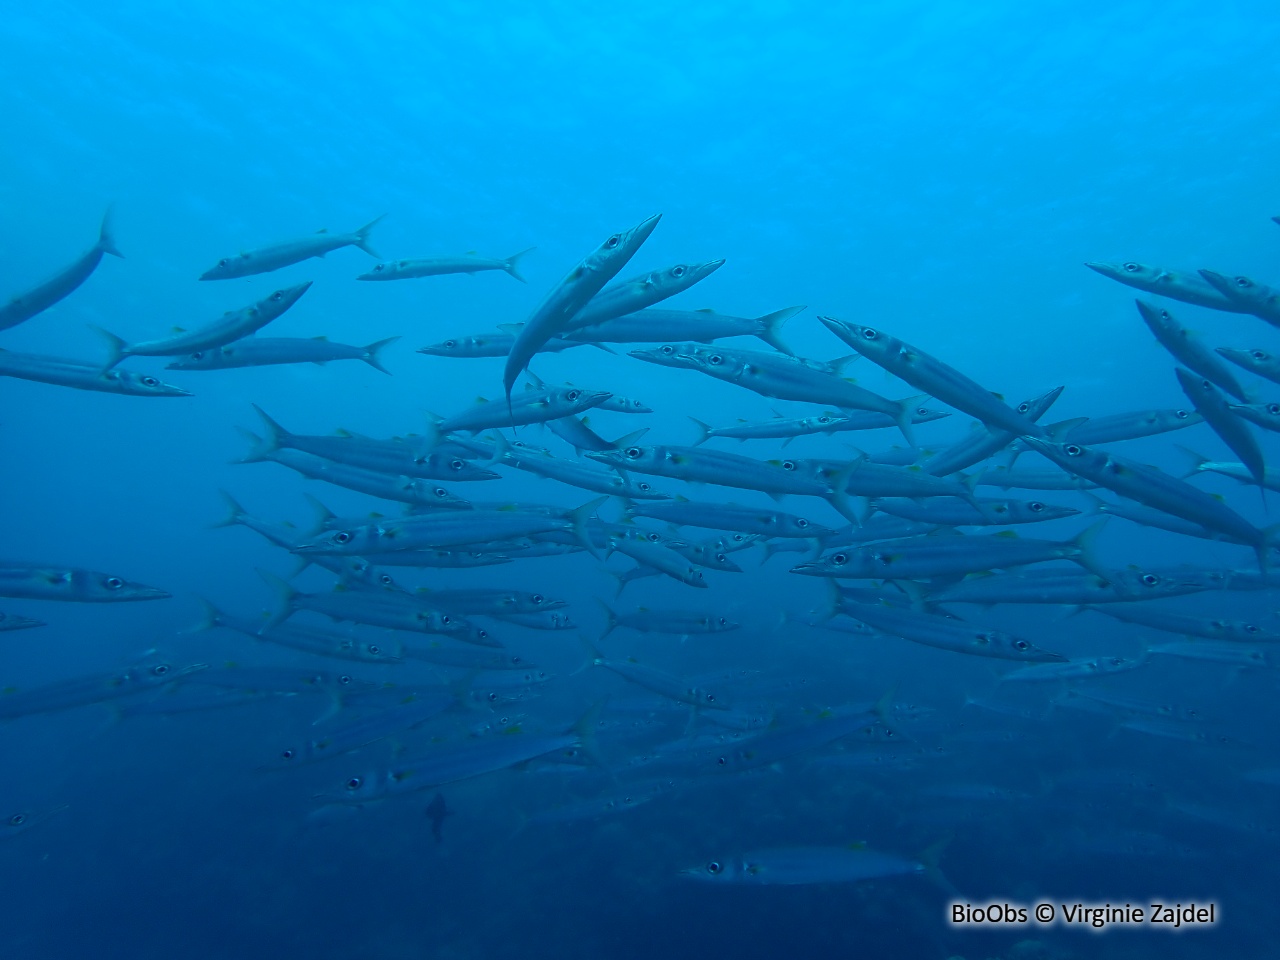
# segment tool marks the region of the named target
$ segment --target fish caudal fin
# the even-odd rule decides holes
[[[399,340],[399,335],[368,344],[363,349],[362,360],[380,372],[390,375],[389,371],[381,364],[380,354],[382,350]]]
[[[257,571],[259,575],[277,595],[279,602],[279,606],[272,614],[266,623],[264,628],[271,628],[279,625],[289,618],[293,611],[293,602],[298,593],[290,584],[274,574],[259,568]]]
[[[248,512],[228,493],[224,490],[218,491],[228,509],[227,515],[221,521],[211,524],[211,528],[222,528],[240,524]]]
[[[520,259],[537,248],[532,246],[509,257],[502,261],[504,270],[515,279],[523,283],[527,283],[524,277],[518,272],[517,265]]]
[[[694,441],[693,446],[699,446],[709,439],[711,429],[708,424],[694,417],[688,417],[697,428],[699,432],[698,438]]]
[[[287,441],[292,438],[291,434],[269,416],[256,404],[251,404],[263,421],[267,429],[267,435],[263,442],[265,447],[264,453],[270,453],[289,445]]]
[[[1075,562],[1088,571],[1105,579],[1112,575],[1107,569],[1098,562],[1094,545],[1098,535],[1108,522],[1109,518],[1104,516],[1072,539],[1071,543],[1080,550],[1078,556],[1073,558]]]
[[[610,634],[618,625],[618,621],[616,613],[607,603],[597,598],[597,602],[601,607],[605,613],[607,620],[606,627],[598,639],[602,640]]]
[[[126,341],[112,333],[100,327],[90,325],[92,329],[96,331],[107,341],[108,353],[107,361],[103,366],[103,371],[111,369],[129,355],[128,345]]]
[[[104,214],[100,228],[100,233],[96,248],[104,253],[123,259],[123,255],[116,246],[112,228],[113,224],[113,207],[108,207]]]
[[[761,330],[755,336],[785,355],[794,356],[794,352],[780,337],[781,327],[791,318],[807,308],[803,305],[786,308],[757,318],[756,322],[761,325]]]
[[[387,214],[382,214],[357,230],[354,234],[354,245],[379,260],[383,259],[370,245],[368,239],[368,235],[372,228],[380,222]]]

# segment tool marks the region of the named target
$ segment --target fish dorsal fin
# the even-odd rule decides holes
[[[709,314],[713,314],[716,312],[710,308],[701,308],[693,312]]]
[[[1016,531],[1010,530],[1004,530],[993,535],[998,538],[1011,539],[1019,539],[1019,535]]]
[[[322,335],[311,338],[314,341],[323,341],[327,342],[328,339],[326,335]]]
[[[318,234],[325,234],[328,232],[327,228],[321,228],[315,232]]]
[[[354,435],[347,429],[339,427],[334,432],[336,436],[343,438],[352,438]]]
[[[474,401],[478,404],[484,404],[489,402],[488,399],[482,396],[477,396]]]
[[[180,334],[187,332],[185,328],[179,326],[175,326],[171,328],[172,332]]]
[[[503,324],[499,324],[498,329],[503,332],[514,335],[518,333],[524,327],[524,323],[507,323]]]
[[[1006,401],[1004,395],[992,390],[991,395],[1002,402]]]
[[[470,250],[466,251],[466,255],[469,256],[475,256],[477,255],[477,251],[473,249],[474,250]]]

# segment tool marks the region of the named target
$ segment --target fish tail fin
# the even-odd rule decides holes
[[[844,356],[828,361],[828,365],[835,374],[842,375],[845,367],[861,359],[861,355],[857,353]]]
[[[913,428],[914,413],[919,401],[917,397],[910,397],[896,402],[897,409],[894,415],[895,423],[910,447],[916,447]]]
[[[601,607],[605,613],[607,620],[607,626],[598,639],[602,640],[610,634],[618,625],[618,621],[616,613],[607,603],[597,598],[597,602]]]
[[[1075,562],[1088,571],[1105,579],[1111,575],[1106,568],[1098,563],[1095,547],[1096,540],[1102,529],[1107,525],[1109,518],[1104,516],[1091,525],[1069,542],[1079,550],[1079,555],[1074,558]]]
[[[309,536],[315,537],[328,528],[329,524],[337,517],[327,506],[312,494],[306,493],[304,495],[311,505],[316,517],[315,524],[309,532]]]
[[[200,633],[217,628],[225,624],[225,616],[213,603],[197,595],[196,599],[200,605],[203,617],[195,624],[183,631],[186,634]]]
[[[387,214],[382,214],[377,217],[357,230],[354,235],[355,239],[355,245],[372,256],[380,260],[382,259],[378,253],[370,246],[368,239],[368,234]]]
[[[228,461],[233,464],[243,464],[261,462],[270,459],[270,454],[278,448],[251,431],[244,428],[236,427],[238,431],[244,439],[250,443],[251,447],[248,453],[244,457]]]
[[[265,413],[263,409],[256,404],[252,404],[253,408],[262,419],[266,428],[266,436],[263,442],[266,446],[268,452],[273,452],[283,446],[289,446],[288,441],[293,437],[287,430]]]
[[[950,833],[925,849],[919,856],[919,861],[924,868],[925,875],[928,879],[954,899],[958,900],[962,898],[959,892],[950,881],[942,872],[939,865],[942,854],[953,838]]]
[[[129,355],[127,342],[116,335],[98,326],[90,325],[91,329],[96,331],[107,341],[108,355],[107,362],[102,366],[104,371],[112,368]]]
[[[891,709],[893,700],[897,693],[898,685],[896,683],[884,692],[872,707],[871,711],[882,724],[888,725],[888,719]]]
[[[371,343],[363,348],[362,360],[380,372],[390,375],[389,371],[383,366],[379,355],[382,350],[398,340],[400,336],[395,336]]]
[[[611,442],[612,449],[621,450],[629,446],[636,444],[643,436],[649,432],[649,426],[622,436]]]
[[[608,501],[609,496],[602,496],[581,505],[570,512],[569,516],[574,534],[591,556],[598,560],[602,559],[596,547],[589,534],[587,526],[598,508]]]
[[[240,524],[247,515],[247,511],[228,493],[224,490],[218,490],[227,508],[227,515],[220,521],[211,524],[211,528],[222,528]]]
[[[590,669],[595,666],[600,662],[604,660],[604,656],[583,634],[579,634],[578,638],[584,649],[585,655],[584,663],[570,675],[576,675]]]
[[[293,611],[292,607],[294,599],[298,596],[298,591],[291,585],[283,579],[268,571],[257,569],[258,574],[277,595],[280,604],[277,609],[266,622],[265,628],[278,626],[291,615]]]
[[[517,265],[521,258],[536,249],[536,247],[530,247],[511,256],[502,261],[504,270],[515,279],[523,283],[527,283],[524,277],[518,272]]]
[[[113,231],[113,206],[108,206],[101,222],[99,239],[96,246],[101,252],[123,259],[123,255],[116,246]]]
[[[787,321],[805,309],[805,306],[794,306],[759,317],[756,321],[762,329],[755,336],[778,351],[789,356],[794,356],[794,352],[780,337],[781,328]]]
[[[869,512],[866,498],[850,498],[847,490],[851,477],[863,461],[854,458],[831,481],[827,499],[835,510],[856,527],[861,527]]]
[[[573,734],[578,738],[580,751],[595,765],[603,767],[596,735],[596,730],[600,716],[608,702],[609,696],[605,695],[590,706],[575,722],[570,728],[568,732]]]
[[[709,439],[711,429],[708,424],[694,417],[688,417],[699,430],[699,437],[694,441],[693,446],[698,446],[705,442]]]
[[[1190,465],[1185,473],[1180,474],[1180,478],[1183,479],[1193,476],[1202,471],[1204,464],[1211,462],[1210,458],[1203,455],[1184,446],[1175,444],[1180,451],[1187,456]]]

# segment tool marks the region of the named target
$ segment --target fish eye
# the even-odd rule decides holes
[[[723,361],[722,355],[714,354],[708,357],[708,362],[712,365],[720,365]]]
[[[450,464],[450,468],[456,471],[461,470],[465,467],[465,462],[460,459],[454,459]]]
[[[282,299],[283,295],[283,291],[276,291],[271,295],[270,299],[273,301],[278,301]]]
[[[1159,583],[1159,578],[1153,574],[1147,573],[1142,576],[1141,579],[1143,583],[1149,586],[1153,586]]]
[[[727,765],[727,758],[723,756],[717,758],[717,764],[723,766]]]
[[[443,488],[438,487],[433,489],[433,494],[438,498],[444,499],[449,497],[448,491]]]
[[[641,448],[632,446],[623,451],[625,456],[630,459],[637,459],[641,457],[643,452]]]
[[[389,586],[393,584],[394,582],[393,578],[389,575],[384,573],[379,576],[379,582],[384,585]]]
[[[1273,403],[1269,403],[1266,407],[1267,413],[1274,415],[1280,414],[1280,404]]]
[[[728,624],[727,618],[722,617],[718,619],[718,623],[723,626]]]
[[[1029,403],[1023,402],[1017,408],[1018,412],[1022,413],[1026,413],[1029,411],[1030,407]]]
[[[1027,641],[1019,639],[1019,640],[1014,641],[1013,646],[1016,650],[1023,651],[1029,649],[1030,645]]]
[[[14,826],[18,826],[24,823],[26,819],[24,815],[19,813],[11,816],[8,821],[9,825]]]
[[[671,270],[671,276],[678,278],[683,276],[687,269],[682,265],[678,265]]]
[[[675,349],[672,345],[668,344],[660,348],[660,351],[665,355],[669,356],[675,354]]]
[[[575,401],[581,396],[581,392],[577,390],[571,390],[567,395],[567,399],[571,401]]]
[[[112,576],[106,578],[104,582],[107,587],[114,590],[123,587],[124,581],[118,577]]]
[[[621,236],[616,234],[615,234],[606,241],[605,246],[610,249],[616,248],[621,243]]]
[[[368,645],[368,651],[370,654],[377,655],[381,653],[380,647],[376,645]]]
[[[1260,350],[1251,350],[1250,354],[1252,358],[1258,361],[1266,361],[1268,358],[1268,354]]]
[[[538,605],[542,604],[544,601],[544,597],[539,594],[534,594],[530,599],[533,604]]]
[[[1045,505],[1042,503],[1037,501],[1033,501],[1028,504],[1028,510],[1036,513],[1041,512],[1045,509]]]
[[[916,413],[921,416],[925,416],[929,414],[928,408],[922,407],[917,409]]]
[[[163,676],[167,674],[170,668],[167,664],[157,664],[150,669],[153,676]]]
[[[714,703],[716,699],[714,693],[706,693],[705,696],[705,700],[709,703]]]
[[[1072,444],[1068,444],[1063,448],[1065,453],[1069,456],[1073,457],[1080,456],[1083,452],[1083,448],[1078,445]]]
[[[725,554],[719,553],[715,555],[716,561],[722,563],[726,562],[727,558]]]
[[[649,541],[655,543],[659,542],[661,538],[659,534],[655,533],[650,533],[645,536]]]
[[[350,791],[355,791],[360,789],[363,784],[362,778],[358,777],[352,777],[345,784],[346,789]]]
[[[227,266],[229,262],[227,258],[223,258],[218,261],[218,266],[223,267]]]
[[[1179,409],[1175,411],[1175,416],[1179,419],[1187,419],[1189,415],[1187,411]]]
[[[204,351],[199,351],[192,354],[191,357],[192,360],[198,360],[202,359],[204,355]]]
[[[140,378],[140,382],[144,385],[150,387],[154,387],[159,385],[159,381],[157,378],[149,376],[144,376]]]
[[[864,327],[862,331],[862,335],[864,339],[871,341],[878,339],[879,335],[877,331],[872,328]]]
[[[476,636],[480,639],[487,639],[489,635],[488,631],[482,628],[476,630]]]
[[[497,702],[499,698],[497,692],[492,692],[487,695],[488,702]]]
[[[1242,276],[1238,276],[1233,279],[1236,285],[1241,288],[1247,288],[1253,286],[1252,282],[1249,278]]]
[[[280,755],[282,759],[289,760],[293,759],[295,756],[295,752],[291,749],[286,749],[282,751]]]
[[[1245,623],[1242,628],[1248,633],[1257,633],[1259,629],[1256,625]]]
[[[781,461],[780,466],[785,470],[790,471],[794,471],[796,468],[796,462],[789,460]]]
[[[796,518],[796,526],[800,528],[806,528],[809,524],[809,520],[802,518]]]
[[[350,533],[344,531],[340,531],[334,535],[333,539],[335,543],[344,544],[349,542],[352,538]]]
[[[824,415],[816,418],[816,422],[821,424],[825,424],[831,422],[831,418]]]
[[[706,864],[706,871],[712,875],[719,875],[722,871],[722,865],[716,861],[711,861]]]
[[[441,623],[445,625],[451,624],[453,621],[449,615],[446,614],[441,616]]]
[[[650,484],[646,482],[642,482],[637,485],[640,490],[644,492],[649,492],[652,488]]]
[[[835,564],[842,565],[848,562],[848,555],[842,552],[833,555],[830,560]]]
[[[1122,267],[1125,271],[1131,273],[1139,272],[1141,268],[1140,265],[1134,262],[1127,262],[1122,265]]]
[[[340,685],[347,685],[352,682],[352,678],[348,675],[343,675],[338,678]]]
[[[444,341],[444,346],[449,349],[453,348],[457,345],[455,340],[450,340]]]

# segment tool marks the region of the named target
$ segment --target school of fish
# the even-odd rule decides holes
[[[722,884],[924,883],[955,892],[942,868],[948,840],[977,808],[1058,819],[1038,840],[1046,856],[1133,856],[1175,864],[1204,857],[1174,831],[1152,831],[1136,797],[1162,790],[1164,817],[1275,843],[1277,826],[1266,814],[1280,776],[1266,731],[1238,731],[1225,711],[1184,702],[1173,684],[1135,696],[1122,683],[1176,659],[1233,679],[1280,667],[1280,621],[1239,615],[1247,599],[1280,590],[1280,526],[1260,522],[1266,491],[1280,491],[1272,434],[1280,431],[1280,354],[1250,317],[1280,328],[1280,289],[1231,273],[1174,271],[1138,262],[1088,263],[1090,270],[1140,291],[1133,321],[1149,327],[1186,404],[1053,421],[1049,411],[1070,384],[1012,403],[947,359],[896,337],[893,318],[808,317],[798,305],[741,317],[665,304],[726,265],[722,259],[674,264],[618,280],[661,221],[656,215],[604,237],[521,317],[488,331],[453,331],[404,365],[472,361],[496,399],[466,405],[453,396],[429,395],[436,416],[405,437],[294,434],[270,409],[245,410],[243,464],[267,462],[370,498],[368,514],[339,517],[310,494],[311,529],[255,517],[228,491],[224,525],[247,527],[331,583],[312,592],[263,569],[274,603],[266,617],[234,597],[199,597],[206,617],[182,644],[156,637],[156,653],[115,670],[29,686],[7,676],[0,700],[3,721],[105,704],[123,718],[233,710],[269,699],[287,702],[300,727],[263,732],[263,754],[243,758],[247,770],[300,778],[299,820],[420,802],[440,843],[453,784],[506,772],[529,831],[610,818],[650,803],[692,808],[752,777],[797,770],[878,790],[871,802],[895,805],[903,829],[890,835],[813,836],[807,845],[767,846],[748,836],[671,861],[669,876]],[[0,351],[0,375],[43,384],[144,397],[188,397],[226,368],[361,360],[383,373],[394,336],[359,345],[259,335],[301,299],[325,296],[319,284],[296,281],[195,328],[132,343],[104,329],[102,357],[78,359]],[[547,383],[537,375],[540,355],[589,347],[678,371],[699,391],[711,380],[793,405],[770,421],[706,424],[678,396],[623,398],[584,372],[577,383]],[[350,246],[380,260],[353,280],[430,282],[443,274],[520,273],[531,248],[504,258],[445,254],[381,261],[369,238],[380,217],[349,233],[319,233],[221,258],[197,277],[207,283],[273,272]],[[60,567],[53,557],[0,559],[0,631],[36,630],[57,617],[56,604],[169,600],[170,592],[112,571]],[[1017,778],[1018,759],[1061,730],[1084,742],[1131,743],[1231,787],[1208,801],[1185,788],[1136,782],[1130,766],[1067,757],[1034,782]],[[990,661],[992,682],[961,702],[903,703],[894,694],[909,656]],[[105,257],[121,258],[108,211],[94,246],[60,272],[0,305],[0,331],[29,322],[88,282]],[[1108,536],[1131,524],[1186,545],[1214,541],[1233,563],[1133,566],[1101,559]],[[743,575],[748,556],[766,569],[779,597],[812,598],[745,623]],[[844,356],[826,361],[794,355],[781,332],[786,323],[822,324]],[[1132,628],[1118,648],[1081,654],[1040,636],[1118,624]],[[587,597],[561,573],[567,554],[616,577],[616,595]],[[731,658],[733,631],[774,638],[771,669],[747,669]],[[1132,443],[1167,436],[1189,457],[1185,476],[1147,464]],[[842,661],[869,656],[859,687],[821,684],[821,659],[835,649]],[[6,837],[43,825],[67,806],[50,796],[44,806],[3,811]],[[683,604],[631,605],[624,588],[651,577],[687,594]],[[550,503],[504,498],[502,478],[525,473],[554,482]],[[887,397],[844,376],[856,358],[902,383]],[[648,437],[644,417],[657,409],[690,415],[686,435]],[[517,563],[548,579],[538,592],[506,586],[503,574]],[[1211,339],[1189,332],[1191,312],[1236,324]],[[1207,472],[1238,480],[1240,497],[1217,497],[1199,482]],[[785,447],[803,436],[822,443],[823,457],[788,457]],[[1110,797],[1117,813],[1095,830],[1085,813]],[[546,670],[548,652],[572,653],[576,670]],[[208,641],[209,657],[181,659],[167,652]],[[286,667],[257,654],[273,648],[300,655]],[[1037,523],[1072,523],[1066,533],[1036,535]],[[723,659],[709,671],[700,653],[710,649]],[[470,585],[440,586],[443,571]],[[1264,347],[1215,346],[1228,338]],[[181,382],[158,377],[157,360]]]

